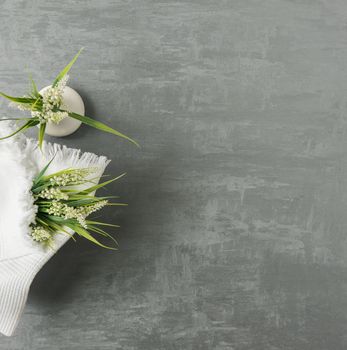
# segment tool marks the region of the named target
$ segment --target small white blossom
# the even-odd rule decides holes
[[[48,213],[55,216],[64,216],[64,204],[56,200],[52,201],[48,210]]]
[[[69,79],[69,75],[67,73],[62,79],[61,78],[57,84],[56,88],[62,95]]]
[[[69,78],[66,74],[58,83],[55,87],[52,86],[45,90],[43,94],[42,93],[43,101],[43,105],[42,110],[45,111],[53,110],[55,108],[59,108],[61,105],[63,101],[63,97],[62,96],[66,85]]]
[[[34,112],[32,113],[33,117],[34,117],[38,118],[41,123],[51,122],[57,124],[61,121],[67,117],[68,117],[68,113],[64,111],[57,111],[55,112],[51,110],[48,110],[44,112]]]
[[[63,192],[58,188],[47,188],[43,190],[38,194],[38,197],[47,199],[56,200],[66,200],[69,198],[67,194]]]
[[[41,242],[45,242],[51,239],[51,234],[45,229],[41,226],[37,225],[37,226],[32,227],[31,232],[31,236],[34,241]]]
[[[63,102],[63,93],[67,83],[69,76],[65,75],[57,84],[55,87],[51,86],[44,91],[42,95],[42,106],[41,110],[32,112],[32,116],[38,118],[41,123],[51,122],[57,124],[67,117],[68,117],[68,112],[64,111],[57,111],[61,106]],[[10,105],[11,107],[15,107],[23,111],[32,110],[31,104],[27,104],[11,102]]]
[[[77,218],[78,215],[78,211],[73,207],[72,206],[64,205],[63,212],[64,218],[67,219]]]
[[[53,200],[47,212],[51,215],[58,216],[64,218],[65,220],[70,219],[75,219],[79,222],[82,227],[87,228],[87,225],[85,219],[91,214],[101,209],[108,204],[108,200],[103,200],[91,205],[87,206],[73,207],[59,201]]]
[[[78,214],[76,217],[77,220],[82,227],[86,229],[88,228],[87,224],[85,220],[85,216],[84,218],[83,215]]]
[[[96,202],[95,204],[88,206],[83,206],[79,208],[78,208],[81,215],[82,215],[85,217],[86,217],[95,212],[101,209],[107,205],[109,201],[105,200],[101,200],[103,201]]]
[[[97,170],[94,168],[82,168],[80,169],[75,169],[53,177],[50,180],[51,184],[54,185],[62,186],[66,186],[70,184],[77,184],[86,179],[84,178]]]
[[[67,117],[68,117],[68,111],[60,111],[58,110],[61,106],[63,102],[63,95],[64,89],[68,80],[68,76],[66,75],[60,80],[56,86],[52,86],[48,88],[43,92],[42,97],[42,108],[38,111],[32,112],[33,117],[38,118],[41,123],[51,122],[57,124]]]

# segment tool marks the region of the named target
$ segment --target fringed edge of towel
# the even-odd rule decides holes
[[[104,156],[100,156],[93,153],[87,152],[83,152],[79,149],[70,148],[66,146],[55,143],[51,143],[45,142],[43,146],[43,153],[47,161],[49,161],[54,158],[54,163],[59,164],[66,164],[70,167],[75,168],[80,168],[95,167],[101,170],[99,172],[103,172],[106,167],[111,161]],[[38,157],[42,156],[41,150],[36,146],[35,150]],[[29,139],[28,141],[36,143],[36,141]]]

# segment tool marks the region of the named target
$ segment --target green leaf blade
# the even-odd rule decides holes
[[[42,147],[45,133],[46,127],[46,123],[41,123],[40,125],[38,139],[39,143],[39,147],[42,151]]]
[[[76,224],[67,223],[66,226],[70,228],[76,232],[79,235],[84,238],[101,247],[112,250],[117,250],[117,248],[113,247],[107,246],[103,244],[96,239],[86,230],[80,226]]]
[[[105,186],[108,184],[113,182],[121,178],[127,174],[125,172],[117,177],[101,183],[90,187],[86,189],[79,192],[79,194],[87,194],[96,191],[96,190]]]
[[[36,100],[36,99],[28,97],[16,97],[8,95],[4,93],[0,92],[0,96],[1,96],[13,102],[21,104],[33,104]]]
[[[54,81],[52,85],[54,87],[58,84],[61,79],[68,73],[79,56],[80,54],[83,50],[83,48],[81,48],[78,52],[73,58],[64,68],[58,75]]]
[[[47,164],[39,173],[34,180],[33,185],[34,183],[34,186],[38,184],[43,177],[48,168],[54,159],[54,156]]]
[[[0,140],[3,140],[11,137],[21,132],[23,132],[28,129],[39,124],[39,121],[32,118],[32,119],[28,121],[14,132],[4,137],[0,138]]]
[[[31,72],[29,75],[29,79],[31,84],[31,93],[35,98],[39,98],[40,95],[36,84],[34,80],[33,79]]]
[[[89,126],[93,127],[99,130],[110,133],[125,139],[136,145],[138,147],[140,147],[138,143],[134,140],[122,133],[110,127],[103,123],[86,116],[83,116],[79,114],[71,112],[68,112],[68,113],[70,117],[80,121],[85,124]]]

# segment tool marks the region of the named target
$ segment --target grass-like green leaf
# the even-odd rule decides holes
[[[118,225],[106,223],[90,220],[86,220],[87,225],[94,225],[105,226],[119,228],[120,226]]]
[[[116,239],[108,233],[101,229],[95,226],[91,225],[89,227],[88,225],[88,230],[99,234],[105,237],[106,237],[110,238],[118,247],[118,243]]]
[[[89,181],[88,177],[92,173],[86,168],[79,169],[71,168],[65,169],[49,175],[45,175],[53,159],[50,160],[33,180],[33,184],[31,189],[34,199],[34,204],[38,207],[35,222],[32,226],[32,238],[36,240],[44,245],[48,245],[54,248],[52,241],[54,235],[58,233],[66,233],[71,235],[70,229],[80,236],[101,247],[108,249],[116,250],[116,246],[105,245],[93,236],[98,235],[111,239],[117,246],[117,241],[110,234],[103,230],[103,226],[110,227],[118,227],[120,226],[87,219],[90,215],[103,207],[110,205],[122,206],[127,204],[108,201],[115,196],[106,196],[98,197],[91,195],[95,190],[108,184],[120,178],[126,174],[123,174],[113,179],[91,186],[84,191],[75,186],[77,181],[79,185],[86,185]],[[52,182],[50,177],[58,175],[55,174],[59,174],[57,179]]]
[[[39,147],[42,151],[42,146],[44,138],[46,126],[46,123],[41,123],[40,126],[38,136]]]
[[[33,104],[36,100],[37,99],[26,97],[16,97],[8,95],[4,93],[0,92],[0,96],[2,96],[7,99],[13,102],[21,104],[29,104],[29,105]]]
[[[31,72],[29,75],[29,79],[31,84],[31,94],[35,99],[36,97],[36,99],[40,97],[40,95],[36,84],[32,77],[32,76]]]
[[[30,128],[39,124],[40,122],[37,120],[32,118],[28,121],[14,132],[9,135],[8,135],[4,137],[0,138],[0,140],[3,140],[9,138],[13,136]]]
[[[118,131],[110,127],[103,123],[86,116],[71,112],[68,112],[69,116],[75,119],[80,121],[85,124],[105,132],[107,132],[123,138],[129,141],[134,144],[138,147],[140,147],[138,143],[134,140]]]
[[[94,197],[94,198],[83,199],[68,201],[66,203],[67,205],[75,207],[78,206],[86,206],[94,204],[101,201],[102,199],[98,197]]]
[[[67,174],[74,171],[74,169],[70,168],[69,168],[53,173],[50,174],[45,177],[45,180],[49,179],[53,177],[58,176],[63,174]]]
[[[44,220],[40,220],[40,218],[38,222],[42,225],[45,224],[45,225],[50,227],[54,229],[56,234],[57,233],[62,232],[68,235],[75,241],[77,240],[73,237],[73,234],[67,231],[63,225],[59,224],[58,224],[53,220],[52,220],[45,215]]]
[[[36,186],[40,181],[43,177],[48,168],[54,159],[54,156],[47,164],[39,173],[35,178],[33,184],[33,186]]]
[[[33,188],[32,187],[32,191],[35,195],[36,194],[40,192],[51,185],[49,182],[45,182],[45,183],[37,187]]]
[[[14,121],[29,120],[34,119],[31,117],[24,117],[22,118],[2,118],[1,117],[0,122],[3,121],[12,121],[10,120]]]
[[[67,223],[66,226],[70,228],[76,232],[79,235],[96,244],[104,248],[112,250],[118,250],[114,247],[107,246],[101,243],[92,236],[88,231],[77,224]]]
[[[117,177],[101,183],[90,187],[86,189],[79,192],[77,193],[82,194],[88,194],[97,190],[98,189],[103,187],[110,183],[111,183],[121,178],[127,174],[125,172]]]
[[[79,51],[73,58],[64,68],[58,75],[54,81],[52,85],[54,88],[58,83],[69,71],[77,59],[81,52],[82,52],[83,48],[82,47]]]
[[[39,96],[37,97],[35,101],[31,106],[31,110],[34,111],[40,111],[42,108],[42,97],[39,93]]]

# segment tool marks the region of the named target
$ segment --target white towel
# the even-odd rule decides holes
[[[18,323],[25,306],[30,286],[35,276],[44,265],[67,241],[70,237],[66,234],[62,233],[55,236],[53,245],[55,249],[45,248],[39,243],[33,241],[29,235],[29,226],[35,216],[35,209],[30,191],[33,177],[54,157],[54,159],[47,172],[49,174],[70,167],[76,168],[93,167],[100,169],[96,176],[100,177],[109,162],[106,157],[87,153],[55,144],[45,143],[42,152],[38,149],[36,141],[26,138],[23,134],[0,142],[0,332],[7,336],[12,335]],[[11,124],[3,122],[0,126],[0,135],[4,136],[12,130]]]

